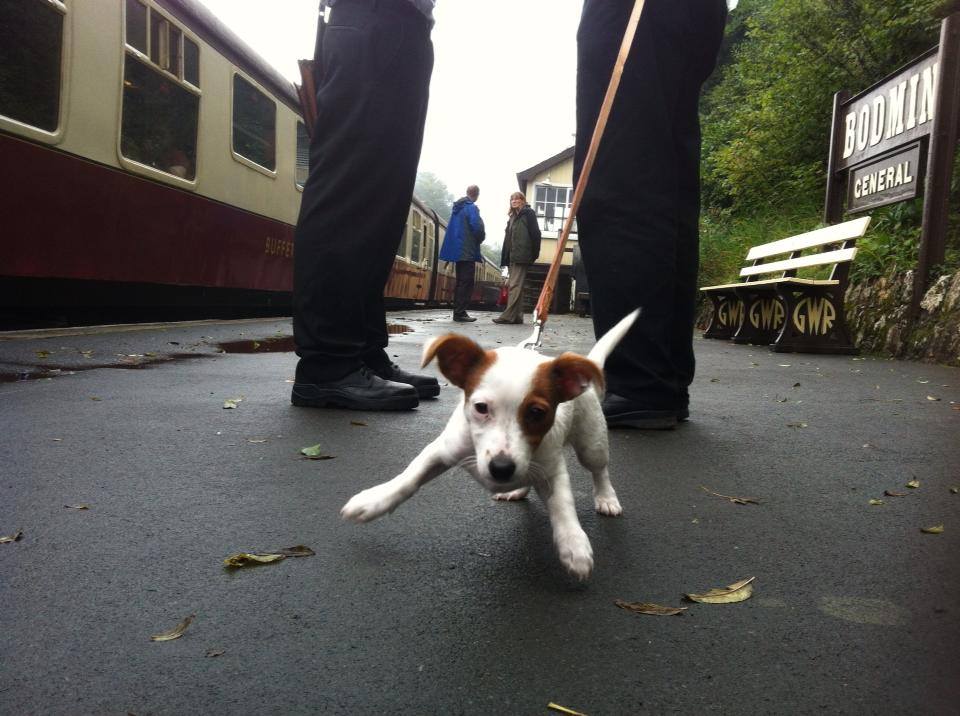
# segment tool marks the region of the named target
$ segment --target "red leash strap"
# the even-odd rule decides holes
[[[540,346],[542,329],[549,315],[549,309],[553,300],[565,247],[596,157],[597,151],[608,120],[644,5],[644,0],[636,0],[626,28],[623,39],[593,133],[589,147],[575,188],[570,211],[564,223],[558,242],[555,254],[534,312],[534,334],[524,347],[534,347]]]

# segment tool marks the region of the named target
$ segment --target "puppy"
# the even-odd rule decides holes
[[[603,336],[586,357],[567,352],[554,359],[515,346],[486,351],[468,338],[453,333],[436,338],[424,348],[423,366],[437,357],[440,370],[449,381],[463,390],[463,396],[440,436],[432,442],[395,478],[355,494],[340,511],[344,519],[364,523],[393,511],[423,485],[455,465],[461,465],[498,500],[520,500],[533,486],[546,504],[560,561],[572,575],[583,581],[592,573],[593,557],[591,545],[578,520],[563,451],[567,443],[573,447],[581,464],[593,474],[595,510],[603,515],[618,516],[623,512],[608,474],[608,435],[600,401],[604,385],[602,369],[605,359],[630,328],[640,311],[634,311]]]

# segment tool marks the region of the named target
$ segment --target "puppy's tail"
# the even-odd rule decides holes
[[[595,345],[586,357],[597,364],[602,368],[609,355],[629,330],[641,313],[641,309],[637,308],[632,312],[618,322],[618,323],[599,339]]]

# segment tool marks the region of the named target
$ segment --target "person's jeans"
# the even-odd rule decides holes
[[[456,280],[454,292],[454,316],[460,316],[466,314],[473,290],[474,284],[476,262],[471,261],[456,261]]]

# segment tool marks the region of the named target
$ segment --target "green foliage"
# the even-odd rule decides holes
[[[718,71],[708,83],[701,106],[703,131],[703,195],[705,218],[701,254],[705,284],[734,277],[747,246],[810,230],[820,221],[826,182],[825,172],[834,92],[845,88],[858,93],[938,43],[940,19],[960,3],[937,0],[741,0],[730,17]],[[873,211],[874,221],[853,267],[857,275],[875,275],[916,266],[921,207],[920,201]],[[960,186],[953,186],[947,261],[957,263],[960,250]]]
[[[444,222],[449,221],[450,214],[455,197],[450,192],[444,182],[431,172],[418,172],[414,189],[414,193],[422,202],[435,211]]]

